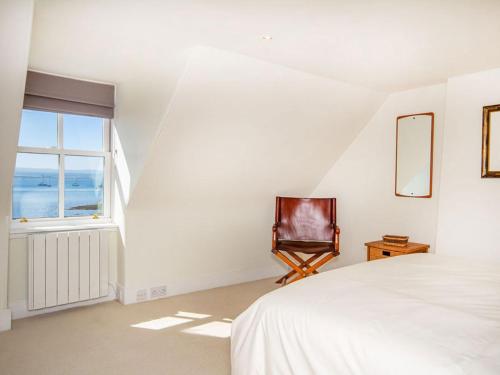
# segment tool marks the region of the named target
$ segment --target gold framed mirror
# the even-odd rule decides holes
[[[396,129],[396,160],[395,183],[395,195],[399,197],[424,198],[432,198],[433,154],[434,126],[434,113],[430,112],[428,113],[423,113],[400,116],[397,118]]]
[[[481,177],[484,178],[492,178],[490,177],[500,178],[500,105],[483,106],[482,144],[482,168]]]

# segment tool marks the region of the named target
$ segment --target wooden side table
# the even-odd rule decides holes
[[[415,243],[409,242],[406,247],[402,247],[387,245],[382,242],[384,241],[374,241],[372,242],[365,243],[365,246],[367,246],[367,259],[368,261],[390,257],[410,254],[415,253],[427,253],[430,246],[426,244]]]

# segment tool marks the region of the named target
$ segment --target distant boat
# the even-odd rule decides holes
[[[46,176],[42,175],[42,182],[41,182],[37,185],[40,187],[51,187],[52,185],[50,183],[50,177],[47,179],[49,179],[49,183],[46,183],[45,180]]]

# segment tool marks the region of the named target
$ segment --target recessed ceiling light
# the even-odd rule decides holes
[[[268,35],[264,35],[263,34],[262,39],[267,40],[271,40],[273,39],[272,36]]]

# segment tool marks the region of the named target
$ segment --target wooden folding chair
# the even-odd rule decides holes
[[[290,278],[290,283],[318,273],[318,269],[339,254],[339,243],[340,229],[336,225],[336,198],[300,198],[276,197],[275,222],[272,228],[272,253],[292,269],[288,273],[275,282],[285,286]],[[301,253],[310,256],[305,259],[296,253]]]

